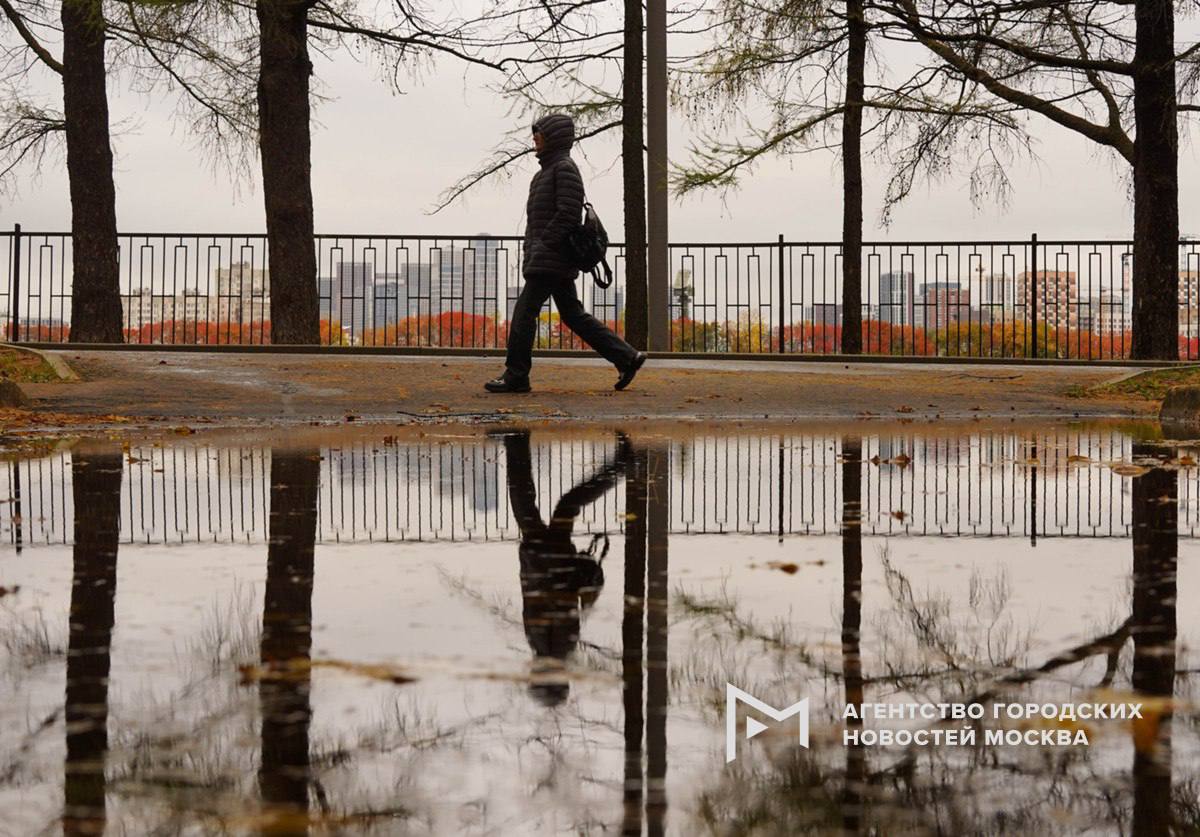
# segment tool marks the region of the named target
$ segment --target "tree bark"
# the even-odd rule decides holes
[[[862,294],[863,186],[861,150],[862,115],[865,84],[866,28],[862,0],[847,0],[847,54],[845,114],[843,120],[842,155],[843,179],[843,278],[841,352],[858,355],[862,350],[861,302]]]
[[[1136,359],[1178,360],[1178,241],[1179,237],[1177,100],[1175,80],[1173,3],[1169,0],[1136,0],[1136,42],[1133,79],[1136,134],[1134,148],[1134,225],[1132,356]]]
[[[307,43],[307,2],[303,0],[256,0],[260,42],[260,71],[257,89],[260,141],[270,274],[271,318],[271,342],[286,344],[317,344],[320,338],[311,176],[311,155],[309,78],[312,72]]]
[[[625,339],[636,348],[643,350],[647,347],[647,269],[646,184],[644,158],[644,131],[643,36],[644,24],[641,0],[625,0],[622,156],[624,203],[625,272],[626,284],[625,313]]]
[[[67,165],[72,217],[72,302],[69,342],[122,343],[122,319],[119,282],[115,192],[106,85],[105,52],[105,21],[100,0],[64,0],[61,11],[63,45],[62,74]]]

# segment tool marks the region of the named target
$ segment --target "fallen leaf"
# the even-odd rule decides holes
[[[311,660],[297,658],[265,665],[245,664],[238,667],[242,685],[250,685],[261,681],[280,682],[287,682],[307,679],[313,669],[324,668],[339,670],[376,680],[398,684],[407,684],[417,680],[397,667],[378,664],[366,664],[337,660]]]
[[[790,575],[797,573],[800,567],[795,563],[789,562],[779,562],[774,561],[768,562],[767,566],[772,569],[775,569]]]
[[[1130,463],[1118,462],[1111,465],[1111,470],[1121,476],[1134,477],[1138,477],[1148,473],[1151,469],[1146,467]]]

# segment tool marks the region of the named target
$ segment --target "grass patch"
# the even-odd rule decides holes
[[[1087,398],[1093,397],[1151,401],[1161,401],[1172,387],[1183,385],[1200,385],[1200,366],[1191,366],[1150,370],[1116,382],[1089,387],[1074,386],[1067,391],[1068,397]]]
[[[0,380],[8,380],[18,383],[46,383],[59,381],[59,377],[51,366],[40,357],[32,353],[8,348],[0,348]]]

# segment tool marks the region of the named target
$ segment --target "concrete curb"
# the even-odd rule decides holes
[[[971,357],[766,353],[647,352],[651,359],[707,360],[716,364],[732,361],[757,361],[777,363],[910,364],[960,366],[1043,366],[1122,367],[1134,369],[1150,369],[1195,366],[1196,361],[1153,361],[1118,359],[1003,358]],[[144,352],[185,352],[251,354],[302,354],[443,357],[503,357],[506,350],[498,348],[481,348],[289,345],[256,344],[236,345],[166,344],[77,344],[35,342],[19,344],[24,348],[45,351],[68,352],[107,351]],[[596,357],[591,350],[557,350],[537,349],[533,355],[545,358],[581,358]]]
[[[2,342],[0,346],[34,355],[49,365],[61,381],[68,382],[76,382],[80,380],[79,375],[59,356],[45,352],[42,346],[36,346],[29,344],[18,344],[10,342]]]

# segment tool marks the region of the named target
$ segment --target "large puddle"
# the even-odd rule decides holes
[[[667,436],[538,429],[486,435],[443,429],[412,437],[232,446],[192,440],[131,446],[93,440],[0,465],[0,833],[40,833],[787,834],[1168,834],[1200,829],[1200,749],[1194,688],[1200,669],[1200,575],[1195,568],[1200,479],[1191,448],[1137,439],[1109,426],[1035,430],[870,430],[853,435],[784,429]]]

